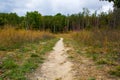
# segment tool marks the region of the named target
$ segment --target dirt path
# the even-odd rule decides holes
[[[64,48],[63,39],[64,38],[60,38],[60,39],[56,44],[53,51],[49,54],[48,58],[45,62],[45,63],[42,64],[41,68],[36,70],[36,72],[35,72],[33,77],[31,77],[31,80],[72,80],[72,70],[71,72],[72,68],[72,63],[68,60],[67,59],[68,55],[66,54],[67,50]]]

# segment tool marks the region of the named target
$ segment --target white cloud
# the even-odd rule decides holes
[[[103,6],[102,7],[102,11],[107,12],[110,10],[113,10],[112,4],[107,4]]]
[[[82,11],[83,8],[87,8],[91,11],[99,10],[104,11],[108,11],[110,7],[111,9],[112,7],[112,3],[110,3],[102,1],[101,2],[98,0],[1,0],[0,3],[1,7],[0,5],[0,12],[15,12],[19,14],[19,15],[23,15],[28,11],[32,11],[36,10],[43,14],[44,15],[51,15],[49,14],[53,15],[59,12],[64,14],[68,14],[77,13],[81,11]]]

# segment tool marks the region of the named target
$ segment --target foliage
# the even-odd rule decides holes
[[[25,19],[26,21],[26,28],[29,29],[37,29],[38,30],[43,29],[43,28],[39,26],[42,26],[42,22],[41,17],[42,19],[41,15],[42,14],[40,14],[36,11],[32,12],[27,12]]]
[[[96,10],[94,13],[90,14],[90,12],[87,8],[83,8],[83,11],[76,14],[69,15],[69,13],[66,17],[66,15],[62,15],[61,13],[57,13],[56,15],[52,16],[51,15],[43,16],[37,11],[29,12],[27,12],[25,16],[19,16],[15,13],[0,13],[0,27],[3,28],[4,28],[5,25],[10,25],[16,28],[17,29],[34,30],[50,31],[54,33],[64,32],[73,31],[79,31],[84,29],[101,28],[99,29],[104,28],[110,28],[114,29],[113,28],[117,29],[120,28],[120,22],[119,24],[120,18],[120,9],[114,9],[114,11],[109,11],[108,13],[104,12],[102,12],[98,14]]]
[[[55,15],[53,19],[54,23],[53,21],[53,29],[52,27],[53,30],[51,31],[56,32],[62,32],[65,26],[65,16],[60,14],[61,13],[59,13]]]

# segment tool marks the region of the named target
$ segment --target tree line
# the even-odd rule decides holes
[[[120,10],[109,11],[109,13],[103,12],[102,12],[99,14],[96,13],[98,12],[95,12],[92,14],[91,15],[89,10],[84,8],[83,10],[84,11],[77,14],[67,15],[68,16],[64,15],[61,15],[63,14],[59,13],[53,16],[49,15],[51,16],[43,16],[38,12],[37,11],[31,12],[27,12],[25,16],[19,16],[15,13],[0,13],[0,27],[3,28],[5,24],[6,25],[10,25],[15,27],[16,28],[28,29],[37,30],[50,30],[52,32],[61,32],[73,30],[89,29],[92,28],[107,28],[105,27],[112,28],[119,28],[120,26]]]
[[[78,31],[83,29],[100,28],[111,28],[113,29],[120,28],[120,11],[119,7],[118,2],[113,4],[115,5],[113,6],[116,6],[114,10],[112,11],[107,12],[109,13],[104,12],[100,12],[99,15],[96,10],[95,12],[91,14],[89,10],[85,8],[83,8],[83,11],[76,14],[68,15],[64,15],[60,13],[57,13],[57,14],[53,16],[51,15],[47,15],[45,16],[41,15],[38,11],[28,12],[27,12],[25,16],[19,16],[15,13],[0,13],[0,28],[4,28],[5,25],[10,25],[14,27],[19,29],[34,30],[48,30],[55,33],[58,32],[76,31]],[[112,1],[116,2],[117,1],[111,0],[108,1]]]

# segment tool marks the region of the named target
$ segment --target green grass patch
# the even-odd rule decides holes
[[[119,77],[120,77],[120,66],[116,66],[114,69],[109,71],[109,74]]]
[[[99,60],[95,63],[103,65],[104,64],[108,64],[108,63],[105,59],[101,59]]]
[[[52,50],[53,47],[58,39],[54,38],[53,39],[49,39],[41,40],[42,41],[35,43],[37,42],[33,43],[28,43],[22,46],[16,50],[13,50],[13,53],[5,54],[7,55],[3,58],[2,58],[1,62],[2,60],[2,65],[0,65],[0,70],[4,71],[3,72],[0,76],[0,80],[27,80],[26,73],[29,73],[35,71],[35,69],[40,65],[38,64],[42,64],[43,63],[45,59],[44,56],[45,58],[45,53],[46,53]],[[40,44],[43,43],[45,44]]]
[[[96,78],[95,77],[91,77],[87,80],[96,80]]]
[[[8,59],[3,60],[1,67],[3,69],[13,69],[17,67],[18,67],[18,66],[15,61],[11,58],[6,58]]]

